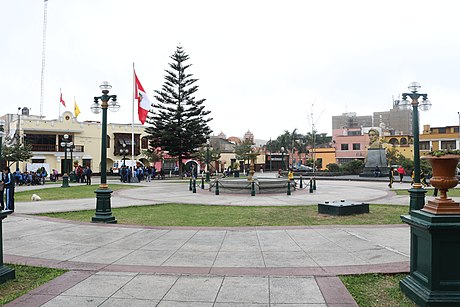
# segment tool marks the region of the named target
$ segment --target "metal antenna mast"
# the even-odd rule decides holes
[[[48,0],[44,0],[44,13],[43,32],[42,53],[42,58],[41,79],[41,84],[40,105],[40,117],[42,117],[43,113],[43,108],[44,88],[44,83],[45,65],[45,61],[46,41],[47,19],[47,4]]]

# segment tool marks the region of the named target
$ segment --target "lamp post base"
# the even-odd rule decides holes
[[[9,280],[15,279],[15,270],[8,267],[4,265],[3,260],[3,243],[2,232],[3,234],[2,226],[2,222],[7,216],[8,215],[12,213],[12,211],[6,211],[0,210],[0,284],[5,282]]]
[[[460,215],[438,215],[420,210],[415,210],[409,215],[401,216],[402,220],[410,226],[411,230],[411,242],[410,275],[400,281],[400,288],[407,296],[420,306],[460,306],[460,284],[459,280],[460,272],[460,267],[457,256],[460,252]]]
[[[68,174],[64,174],[63,177],[63,181],[61,187],[69,187],[69,178]]]
[[[410,212],[415,210],[419,210],[423,208],[425,204],[425,195],[427,192],[427,190],[423,189],[420,184],[415,183],[413,188],[412,188],[408,190],[410,194]]]
[[[3,265],[1,266],[0,267],[0,284],[1,284],[9,280],[15,279],[15,270],[8,267],[4,265]]]
[[[92,217],[92,223],[110,223],[114,224],[118,222],[112,214],[111,209],[111,196],[112,190],[108,188],[102,188],[100,187],[95,191],[96,195],[96,209],[95,216]]]

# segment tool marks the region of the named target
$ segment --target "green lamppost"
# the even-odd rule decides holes
[[[129,150],[125,147],[127,147],[126,143],[123,143],[122,148],[119,150],[121,155],[123,156],[123,165],[122,165],[124,168],[125,164],[126,156],[129,152]]]
[[[62,187],[69,187],[69,177],[68,172],[69,172],[68,168],[67,153],[69,149],[73,146],[73,142],[71,142],[68,134],[65,134],[63,137],[62,141],[60,144],[61,146],[64,150],[64,165],[63,172],[64,170],[63,178],[63,182],[61,186]]]
[[[92,222],[99,223],[117,223],[117,222],[111,211],[111,194],[113,191],[107,186],[107,162],[106,164],[107,156],[107,108],[114,112],[118,111],[120,107],[118,103],[115,95],[109,95],[109,92],[112,87],[109,82],[105,81],[99,86],[103,94],[102,96],[94,97],[94,102],[91,107],[91,111],[96,114],[100,113],[102,109],[102,121],[101,150],[101,155],[100,170],[101,178],[99,188],[95,191],[96,195],[96,209],[95,216],[92,217]]]
[[[208,138],[207,142],[206,155],[206,182],[210,182],[210,142]],[[192,175],[193,177],[193,174]]]
[[[282,163],[281,168],[284,172],[284,162],[285,164],[284,158],[285,148],[283,147],[281,147],[280,152],[281,150],[282,158]]]
[[[409,190],[410,194],[410,212],[414,210],[419,210],[423,208],[425,203],[425,196],[426,190],[423,189],[420,180],[420,160],[419,137],[419,119],[418,110],[426,111],[431,108],[431,103],[427,98],[427,94],[417,93],[421,87],[418,82],[411,82],[408,87],[410,93],[402,93],[402,99],[400,102],[399,107],[403,109],[408,109],[411,105],[413,110],[412,123],[412,129],[414,141],[414,186]],[[419,98],[423,98],[421,102],[418,101]],[[407,100],[408,96],[412,101]]]
[[[419,122],[418,109],[427,110],[432,106],[427,98],[427,94],[419,94],[420,84],[413,81],[409,86],[410,93],[404,93],[400,106],[404,107],[412,105],[413,111],[414,159],[414,185],[410,191],[410,214],[401,216],[402,221],[410,225],[410,274],[400,281],[400,289],[419,306],[460,306],[460,285],[458,281],[460,274],[460,269],[457,256],[460,252],[460,214],[434,214],[423,209],[425,192],[420,182]],[[417,101],[421,96],[422,102]],[[411,101],[406,100],[409,96]]]

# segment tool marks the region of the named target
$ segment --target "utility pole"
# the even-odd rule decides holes
[[[43,114],[43,110],[44,90],[44,85],[45,65],[45,61],[46,41],[47,19],[47,6],[48,0],[44,0],[44,17],[43,28],[42,49],[42,58],[41,79],[41,85],[40,106],[40,116],[41,118]]]

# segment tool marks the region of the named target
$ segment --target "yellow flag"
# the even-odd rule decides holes
[[[76,102],[75,97],[74,100],[74,111],[75,117],[78,117],[79,113],[80,115],[80,110]]]

